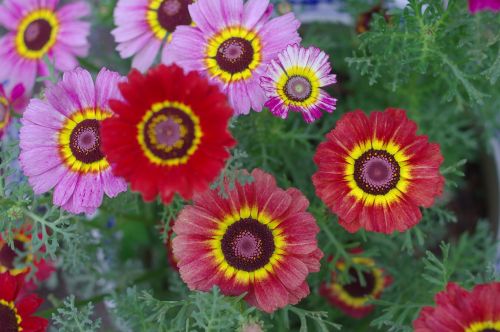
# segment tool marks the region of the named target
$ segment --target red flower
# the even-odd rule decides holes
[[[254,170],[252,174],[254,182],[244,185],[237,183],[231,191],[227,185],[228,198],[221,198],[216,191],[209,191],[194,197],[194,206],[185,207],[179,216],[173,228],[177,235],[173,240],[173,251],[178,260],[181,277],[192,290],[208,291],[214,286],[218,286],[224,295],[238,295],[246,293],[245,301],[267,312],[272,312],[289,304],[295,304],[310,293],[306,279],[309,273],[319,271],[321,258],[323,254],[317,246],[316,234],[320,231],[313,216],[305,211],[310,203],[299,190],[292,188],[285,191],[277,187],[275,180],[272,176],[260,170]]]
[[[16,259],[22,258],[25,264],[32,262],[37,268],[35,276],[36,280],[41,281],[47,280],[55,270],[54,265],[50,262],[44,259],[40,259],[33,261],[34,258],[30,253],[24,255],[24,257],[19,257],[20,254],[28,250],[31,243],[31,236],[25,234],[25,232],[21,230],[14,234],[14,244],[15,250],[8,245],[2,238],[0,234],[0,273],[8,272],[14,276],[21,274],[25,276],[29,271],[29,267],[19,268],[15,268]],[[33,279],[24,284],[24,291],[31,291],[37,288],[37,286]]]
[[[430,144],[427,137],[416,135],[417,125],[408,119],[404,110],[389,109],[384,112],[372,112],[369,118],[360,110],[344,115],[333,130],[326,136],[327,140],[318,147],[314,160],[320,170],[313,176],[316,193],[331,210],[339,216],[339,223],[348,231],[355,232],[362,228],[371,231],[389,234],[396,230],[404,231],[416,225],[422,217],[419,206],[428,207],[432,206],[436,197],[442,194],[444,179],[438,171],[443,160],[438,144]]]
[[[392,283],[392,278],[386,274],[382,269],[376,266],[375,261],[369,258],[361,257],[353,257],[353,263],[366,268],[361,272],[364,278],[364,284],[362,284],[357,272],[352,266],[347,272],[351,280],[346,283],[341,283],[338,279],[336,272],[332,272],[332,280],[328,283],[323,283],[320,288],[320,292],[332,305],[337,307],[349,316],[356,318],[361,318],[371,313],[375,306],[369,303],[370,300],[379,298],[386,287]],[[338,271],[345,271],[347,265],[343,262],[339,262],[335,265]]]
[[[493,282],[493,283],[477,285],[470,292],[453,283],[448,284],[446,290],[439,292],[435,297],[436,307],[424,307],[420,313],[419,317],[414,321],[413,325],[415,332],[496,332],[500,331],[500,282]]]
[[[42,332],[47,330],[48,322],[46,319],[32,316],[43,301],[35,294],[28,295],[18,299],[20,290],[23,288],[24,275],[13,276],[7,272],[0,275],[0,331],[4,331],[9,332],[13,331],[34,332]]]
[[[135,70],[128,75],[129,81],[118,85],[125,100],[114,100],[109,103],[115,113],[114,117],[107,119],[102,123],[102,148],[113,168],[113,172],[129,181],[133,190],[140,192],[145,200],[152,201],[159,193],[164,203],[169,203],[176,192],[186,199],[191,199],[193,193],[205,191],[221,170],[229,155],[228,148],[234,145],[235,141],[227,130],[228,122],[234,112],[228,106],[226,96],[219,91],[218,87],[211,85],[195,71],[185,75],[179,67],[160,65],[144,75]]]

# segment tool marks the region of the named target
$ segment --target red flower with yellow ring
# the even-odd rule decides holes
[[[135,70],[128,75],[129,81],[118,85],[125,100],[116,100],[109,102],[116,115],[103,121],[102,128],[102,138],[103,150],[113,169],[115,175],[124,177],[131,185],[132,190],[139,191],[146,201],[152,201],[159,193],[164,203],[169,203],[176,192],[186,199],[191,199],[193,193],[205,191],[220,172],[229,156],[228,149],[236,143],[228,130],[228,124],[233,112],[228,105],[227,98],[215,85],[211,85],[196,72],[185,74],[180,67],[159,65],[144,75]]]
[[[404,110],[389,109],[384,112],[373,112],[369,117],[360,111],[347,113],[327,136],[327,140],[318,147],[314,160],[318,167],[318,171],[313,177],[316,193],[331,210],[339,216],[339,223],[348,231],[355,232],[362,228],[371,231],[389,234],[395,231],[404,231],[416,225],[422,217],[419,206],[428,207],[432,206],[436,197],[442,193],[445,178],[438,172],[443,159],[438,144],[429,143],[427,137],[416,135],[417,125],[408,119]]]
[[[333,305],[337,307],[349,316],[356,318],[361,318],[367,315],[373,311],[374,307],[369,301],[379,298],[386,287],[392,283],[392,278],[376,265],[374,260],[370,258],[360,257],[353,257],[353,263],[364,268],[360,273],[363,275],[364,282],[362,282],[356,270],[351,267],[346,271],[347,266],[344,262],[340,261],[335,265],[338,272],[345,272],[349,275],[350,280],[345,283],[340,282],[338,276],[337,272],[332,273],[332,278],[330,282],[322,284],[320,288],[320,293]]]
[[[173,250],[182,279],[186,282],[190,289],[206,291],[217,285],[225,295],[240,295],[246,292],[245,301],[267,312],[272,312],[289,304],[295,304],[310,293],[306,278],[309,273],[319,271],[321,258],[323,254],[317,245],[316,235],[320,231],[313,216],[306,211],[309,203],[305,196],[297,189],[291,188],[285,191],[277,187],[274,177],[258,169],[251,172],[255,182],[244,185],[237,183],[232,190],[226,183],[228,198],[221,198],[216,190],[208,191],[194,198],[194,205],[186,207],[180,214],[173,227],[176,236],[173,240]]]

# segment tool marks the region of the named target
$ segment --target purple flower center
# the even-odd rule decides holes
[[[161,26],[166,30],[171,33],[175,31],[176,27],[180,25],[190,25],[192,22],[188,9],[189,4],[193,3],[193,0],[164,0],[158,9],[158,21]]]
[[[179,124],[169,117],[168,119],[157,124],[155,128],[156,139],[158,143],[163,144],[167,146],[172,146],[181,138],[180,132],[180,128]]]
[[[288,80],[285,86],[284,91],[287,97],[291,100],[299,102],[303,101],[307,99],[311,96],[312,89],[312,85],[310,81],[306,78],[302,76],[291,76]]]
[[[101,144],[99,128],[100,130],[100,124],[98,120],[92,119],[87,119],[77,124],[77,125],[73,130],[70,137],[70,148],[75,158],[85,164],[90,164],[104,159],[104,155],[100,148]]]
[[[342,285],[342,288],[350,295],[355,298],[361,298],[370,295],[374,291],[375,287],[375,277],[372,272],[368,271],[364,271],[360,272],[362,275],[364,280],[364,284],[362,284],[360,279],[356,270],[352,268],[348,270],[351,281],[346,284]]]
[[[254,58],[254,50],[250,41],[236,36],[225,41],[219,46],[217,54],[215,58],[219,66],[222,70],[231,74],[240,73],[248,69]]]
[[[169,160],[185,157],[194,143],[195,139],[195,125],[190,117],[184,111],[174,108],[166,108],[157,112],[149,118],[144,127],[144,140],[147,147],[155,156],[163,160]]]
[[[2,303],[0,303],[0,323],[1,331],[4,332],[19,332],[18,328],[19,328],[17,320],[16,314],[13,309],[12,309],[8,306]]]
[[[395,188],[400,178],[400,166],[391,154],[382,150],[369,150],[356,160],[354,167],[354,178],[357,184],[364,192],[375,195],[384,195],[394,188]]]
[[[274,238],[272,232],[269,227],[253,219],[242,219],[229,226],[224,235],[222,241],[222,250],[225,258],[229,265],[237,269],[249,272],[257,270],[265,266],[269,261],[275,249]]]
[[[24,41],[26,46],[29,50],[36,51],[40,50],[49,42],[52,30],[52,27],[48,21],[43,19],[39,19],[30,23],[27,27],[24,33]]]
[[[478,332],[500,332],[500,331],[496,329],[486,328],[488,329],[484,329]]]
[[[2,266],[10,270],[14,269],[14,263],[15,259],[18,255],[16,251],[9,246],[8,244],[4,243],[0,248],[0,266]],[[16,250],[20,252],[24,252],[24,244],[23,242],[18,240],[14,240],[14,246]]]

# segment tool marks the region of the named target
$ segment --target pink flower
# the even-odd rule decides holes
[[[497,12],[500,11],[500,0],[469,0],[469,11],[472,13],[476,13],[479,11],[488,10],[493,12]]]
[[[90,14],[90,8],[85,2],[78,2],[67,4],[56,10],[59,0],[28,0],[24,1],[6,0],[0,6],[0,25],[7,29],[8,33],[0,39],[0,82],[15,76],[24,86],[28,94],[32,91],[37,76],[46,76],[50,73],[47,66],[43,60],[47,55],[49,60],[54,63],[56,70],[65,71],[73,69],[78,66],[77,56],[84,57],[88,54],[89,45],[87,38],[90,32],[90,24],[79,19]]]
[[[203,73],[220,86],[223,92],[228,95],[230,104],[235,110],[235,114],[248,114],[251,108],[255,111],[261,111],[267,99],[263,89],[259,86],[260,78],[264,73],[269,62],[290,44],[295,44],[301,42],[297,30],[300,23],[291,13],[269,20],[273,10],[268,0],[249,0],[244,5],[243,0],[200,0],[189,6],[189,11],[193,20],[195,27],[181,26],[174,32],[169,49],[163,54],[162,61],[166,63],[176,63],[188,71],[195,70]]]
[[[109,107],[109,99],[121,99],[117,84],[124,80],[119,74],[103,69],[97,77],[95,85],[89,72],[77,67],[77,69],[64,73],[62,81],[49,87],[44,94],[48,100],[32,99],[23,116],[20,137],[21,154],[19,159],[23,170],[36,194],[44,193],[55,187],[53,203],[72,213],[92,213],[101,205],[104,193],[110,197],[114,197],[127,189],[125,181],[114,176],[107,160],[101,150],[101,141],[100,128],[102,120],[113,115]]]
[[[335,109],[336,99],[332,98],[324,91],[320,88],[336,83],[336,75],[331,74],[331,69],[328,56],[322,51],[316,47],[303,48],[298,45],[291,45],[274,59],[268,67],[267,72],[261,79],[261,86],[266,92],[269,99],[265,104],[275,116],[286,119],[289,111],[300,112],[307,123],[311,123],[322,116],[322,110],[331,113]]]
[[[119,44],[117,48],[122,58],[128,58],[133,56],[132,66],[141,71],[147,70],[152,64],[163,46],[163,55],[168,51],[167,43],[171,40],[172,34],[179,25],[190,25],[192,20],[188,10],[188,5],[194,2],[191,0],[120,0],[115,9],[114,15],[117,28],[112,31],[116,41]]]
[[[320,231],[313,216],[306,211],[309,204],[308,200],[299,190],[291,188],[286,191],[277,187],[275,180],[271,175],[257,169],[251,172],[255,182],[244,185],[236,184],[232,190],[226,183],[228,198],[221,198],[217,191],[209,191],[194,198],[194,205],[185,207],[172,227],[177,236],[173,240],[173,252],[178,261],[177,265],[182,278],[192,290],[208,291],[214,286],[218,286],[224,295],[240,295],[246,292],[245,301],[267,312],[272,312],[289,304],[296,304],[310,293],[306,278],[310,273],[319,271],[321,258],[323,254],[317,245],[316,235]]]

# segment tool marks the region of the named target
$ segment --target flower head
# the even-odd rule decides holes
[[[116,85],[122,80],[119,74],[103,69],[97,77],[95,85],[89,72],[80,68],[64,73],[62,81],[48,88],[45,93],[47,100],[32,99],[23,116],[20,138],[21,153],[20,158],[21,166],[36,194],[44,193],[55,187],[53,203],[72,213],[92,213],[101,205],[104,193],[110,197],[114,197],[127,189],[125,181],[112,175],[110,165],[101,150],[101,139],[100,128],[102,120],[113,115],[108,105],[111,98],[121,98]]]
[[[26,105],[26,100],[24,97],[25,90],[23,85],[19,84],[15,85],[13,89],[9,93],[5,90],[8,88],[0,83],[0,138],[2,137],[6,130],[10,122],[11,118],[10,114],[11,110],[20,112]]]
[[[472,13],[476,13],[480,11],[486,11],[499,12],[500,10],[500,0],[470,0],[468,1],[469,7],[469,11]]]
[[[14,233],[13,241],[14,249],[0,236],[0,273],[8,272],[14,276],[22,274],[26,274],[30,272],[30,268],[28,264],[31,263],[36,267],[36,272],[35,277],[37,281],[43,281],[49,278],[55,270],[53,263],[44,259],[34,259],[33,255],[30,253],[31,239],[31,235],[27,234],[24,230],[19,230]],[[33,279],[24,284],[26,290],[35,290],[37,287]],[[22,267],[15,266],[17,263],[21,263]]]
[[[352,267],[347,270],[346,263],[341,261],[336,264],[337,271],[347,273],[350,279],[347,283],[341,283],[336,272],[332,273],[332,278],[330,282],[321,285],[320,291],[323,296],[328,299],[331,304],[337,307],[346,314],[355,318],[361,318],[367,315],[373,311],[374,307],[369,301],[379,298],[386,287],[390,285],[392,281],[391,277],[387,276],[381,268],[377,267],[373,259],[361,257],[353,257],[353,263],[364,268],[359,272],[363,277],[363,283],[360,278],[357,271]]]
[[[229,101],[237,114],[248,114],[251,107],[256,111],[261,111],[266,99],[264,92],[259,85],[259,80],[265,70],[268,63],[289,44],[300,43],[300,38],[297,31],[300,24],[292,13],[269,20],[272,13],[272,7],[267,0],[249,0],[244,5],[243,0],[199,0],[188,7],[196,27],[180,26],[173,34],[171,45],[168,52],[164,53],[163,62],[168,63],[174,62],[187,70],[195,70],[203,73],[212,81],[216,82],[229,97]]]
[[[436,307],[424,307],[420,313],[419,317],[413,322],[414,332],[439,332],[443,331],[452,332],[495,332],[500,331],[500,308],[499,304],[500,290],[500,282],[491,282],[493,283],[477,285],[470,291],[465,290],[455,283],[449,283],[444,291],[439,292],[435,297]]]
[[[422,217],[419,206],[428,207],[432,206],[436,197],[442,193],[445,178],[438,172],[443,159],[438,144],[429,143],[427,137],[416,135],[417,125],[408,119],[404,110],[389,109],[384,112],[373,112],[369,117],[360,111],[347,113],[327,136],[327,140],[318,147],[314,160],[318,167],[318,171],[313,177],[316,193],[331,210],[339,216],[339,222],[347,231],[354,232],[362,228],[371,231],[389,234],[395,231],[404,231],[416,225]]]
[[[194,197],[194,205],[186,207],[180,214],[174,226],[174,231],[177,235],[173,241],[173,247],[182,279],[186,282],[190,289],[206,291],[217,285],[225,295],[239,295],[246,292],[245,301],[267,312],[272,312],[289,304],[295,304],[310,293],[306,279],[309,273],[319,271],[319,261],[323,255],[317,244],[316,235],[320,231],[312,215],[306,212],[309,202],[297,189],[283,190],[277,187],[274,178],[260,170],[254,170],[252,174],[254,182],[244,185],[237,183],[232,190],[226,183],[227,198],[221,198],[215,190],[209,191]]]
[[[326,111],[330,113],[335,109],[336,101],[320,88],[336,83],[336,76],[331,73],[331,68],[328,57],[324,52],[317,48],[311,47],[306,49],[296,45],[291,45],[281,53],[271,63],[268,67],[267,72],[261,79],[261,86],[266,92],[269,99],[265,104],[275,116],[286,119],[289,111],[301,112],[305,121],[310,123],[321,117],[322,111]]]
[[[104,121],[102,131],[104,152],[113,166],[114,173],[127,179],[131,184],[132,189],[140,192],[145,200],[152,201],[159,194],[165,203],[170,202],[176,192],[186,199],[191,199],[194,192],[204,191],[220,172],[229,156],[228,149],[236,143],[227,129],[233,110],[228,106],[226,96],[197,73],[193,72],[186,74],[178,67],[160,65],[143,75],[137,71],[132,71],[129,76],[129,82],[120,84],[120,89],[125,99],[121,101],[114,101],[110,104],[117,115]]]
[[[44,76],[49,74],[49,70],[43,59],[46,55],[54,64],[56,69],[63,71],[74,69],[78,64],[76,56],[83,57],[87,55],[89,47],[87,38],[90,32],[90,24],[79,19],[90,14],[90,7],[84,2],[76,2],[67,4],[56,10],[58,0],[45,1],[33,0],[20,1],[12,0],[5,0],[0,7],[0,25],[8,29],[8,33],[0,40],[0,82],[15,77],[22,82],[27,92],[31,92],[37,76]]]
[[[44,300],[33,294],[22,297],[18,295],[23,286],[24,280],[24,275],[13,276],[9,273],[0,273],[0,326],[2,331],[45,332],[48,326],[48,321],[43,318],[32,316]]]
[[[123,59],[133,56],[132,66],[142,71],[147,70],[152,64],[163,45],[163,55],[168,51],[168,44],[171,40],[172,34],[179,25],[191,25],[192,20],[187,7],[195,0],[120,0],[117,5],[114,13],[116,28],[112,32],[118,45],[117,49]]]

